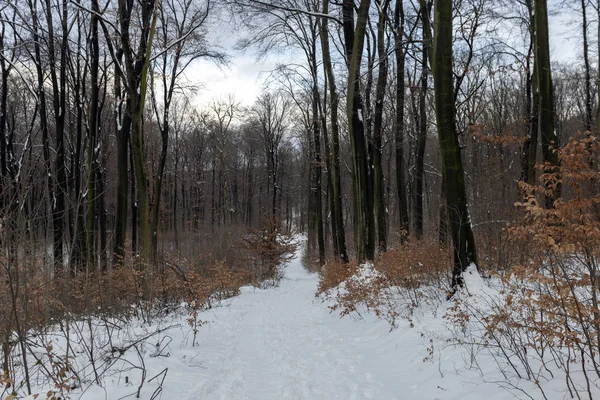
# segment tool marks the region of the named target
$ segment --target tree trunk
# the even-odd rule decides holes
[[[253,170],[254,160],[253,162],[254,155],[251,149],[248,159],[247,168],[247,173],[248,177],[247,182],[248,187],[247,191],[246,210],[246,223],[248,226],[252,226],[253,220],[253,207],[254,187],[253,176],[254,172]]]
[[[78,56],[76,64],[76,72],[74,88],[74,100],[76,105],[75,128],[75,137],[73,141],[75,144],[75,150],[71,161],[72,191],[72,200],[76,205],[72,230],[73,250],[71,259],[72,265],[71,271],[83,271],[86,263],[86,233],[85,229],[84,200],[82,194],[82,171],[84,116],[84,104],[82,100],[86,95],[86,80],[88,63],[84,63],[85,65],[82,72],[80,59]],[[78,30],[82,33],[84,23],[78,12]],[[78,43],[81,47],[82,34],[78,35]]]
[[[134,174],[137,184],[136,191],[136,195],[138,215],[137,227],[138,237],[138,252],[141,263],[140,267],[144,270],[147,266],[148,258],[148,252],[150,248],[149,235],[149,220],[150,216],[148,187],[147,176],[145,168],[145,159],[143,149],[143,111],[139,99],[135,99],[131,98],[132,112],[132,131],[131,142]]]
[[[337,241],[337,246],[338,251],[335,255],[335,259],[339,257],[344,263],[349,261],[346,245],[341,188],[340,169],[340,159],[339,155],[340,151],[338,115],[339,99],[331,58],[328,23],[328,19],[320,19],[321,29],[320,35],[321,41],[323,63],[327,80],[330,98],[331,138],[331,168],[333,212],[334,227],[335,233],[334,237]],[[323,14],[328,14],[329,1],[323,1]]]
[[[585,84],[585,108],[584,127],[586,131],[591,132],[592,130],[592,110],[591,87],[591,80],[589,56],[589,51],[587,27],[588,24],[587,19],[587,0],[581,0],[582,12],[583,53],[584,58]]]
[[[53,224],[53,252],[55,269],[59,270],[63,269],[63,234],[64,228],[66,183],[64,138],[66,105],[66,82],[68,39],[68,21],[67,0],[62,0],[62,20],[61,24],[62,34],[60,56],[60,66],[56,66],[56,51],[54,45],[55,41],[52,9],[54,5],[49,0],[45,1],[45,6],[48,40],[49,67],[53,96],[53,105],[55,117],[55,151],[54,170],[56,183],[51,205]],[[59,76],[56,75],[59,70]]]
[[[160,203],[162,190],[163,176],[166,162],[168,147],[169,127],[169,112],[168,110],[169,104],[166,104],[161,132],[161,136],[162,142],[158,168],[155,179],[154,188],[154,202],[150,222],[151,224],[150,229],[151,239],[150,262],[155,264],[158,250],[158,234],[157,234],[160,216]]]
[[[143,121],[147,88],[148,82],[147,77],[154,34],[158,15],[155,0],[149,0],[141,3],[140,17],[141,21],[140,32],[136,36],[139,41],[137,49],[132,49],[131,42],[130,27],[132,15],[131,5],[125,0],[119,0],[119,7],[120,43],[123,49],[128,99],[127,104],[132,123],[131,146],[135,179],[137,183],[137,191],[136,195],[138,215],[137,219],[139,267],[144,273],[145,282],[143,283],[144,297],[149,295],[149,288],[146,278],[147,266],[150,256],[150,214],[148,185],[143,144]]]
[[[404,168],[404,125],[405,87],[405,57],[406,53],[403,47],[404,21],[403,0],[396,0],[394,15],[395,56],[397,69],[396,90],[396,110],[394,131],[395,141],[396,188],[397,189],[398,205],[399,227],[402,242],[409,234],[409,219]]]
[[[415,173],[414,209],[415,211],[415,235],[418,240],[422,239],[424,231],[423,212],[423,190],[424,168],[424,160],[427,136],[427,119],[426,98],[428,87],[428,54],[427,47],[423,46],[422,54],[421,77],[421,89],[419,95],[419,111],[418,134],[416,148]],[[420,11],[422,15],[423,20],[429,20],[430,13],[428,7],[422,7]],[[423,35],[425,38],[425,24],[423,27]]]
[[[107,219],[105,201],[105,193],[104,178],[102,173],[102,169],[100,165],[96,165],[95,169],[96,173],[97,201],[97,205],[99,224],[98,222],[99,234],[99,266],[101,271],[103,272],[107,271],[108,264],[107,263]]]
[[[336,258],[338,258],[339,250],[336,227],[335,212],[335,207],[333,193],[332,171],[331,154],[326,113],[324,108],[327,101],[327,92],[325,89],[323,99],[319,98],[319,113],[321,130],[323,134],[323,138],[325,157],[327,183],[326,200],[325,204],[329,206],[331,221],[331,230],[333,246],[333,252]],[[325,240],[327,240],[327,229],[326,229],[325,236]],[[319,79],[316,75],[314,79]],[[329,225],[325,224],[326,227]]]
[[[91,91],[89,108],[88,113],[88,149],[87,153],[88,163],[87,202],[86,241],[87,255],[86,259],[88,267],[92,268],[95,262],[95,238],[96,198],[96,147],[98,139],[98,110],[99,94],[98,81],[99,59],[98,28],[98,18],[97,14],[100,12],[97,0],[92,0],[92,13],[90,19],[91,30],[90,47],[90,77]]]
[[[115,228],[113,265],[118,266],[122,265],[125,255],[125,243],[127,234],[128,204],[128,160],[129,136],[131,125],[131,119],[130,114],[123,110],[123,102],[121,88],[121,79],[117,74],[115,77],[115,96],[117,104],[115,108],[115,127],[117,147],[117,198]],[[125,109],[130,109],[126,103]],[[129,100],[124,101],[129,103]]]
[[[175,135],[175,143],[174,166],[174,171],[173,194],[173,227],[175,244],[175,248],[178,252],[179,248],[178,225],[178,199],[179,163],[179,140],[178,133],[176,130]]]
[[[343,0],[343,25],[346,54],[348,62],[347,112],[353,163],[356,217],[355,222],[357,235],[356,244],[356,254],[359,261],[374,259],[374,244],[372,232],[374,224],[374,217],[368,192],[369,182],[369,173],[367,147],[365,137],[362,99],[359,88],[360,70],[360,63],[362,56],[370,0],[361,0],[358,11],[356,27],[354,25],[354,4],[352,0]]]
[[[39,110],[40,128],[42,135],[42,151],[44,163],[44,170],[46,177],[46,188],[45,192],[46,198],[46,209],[49,207],[54,197],[53,182],[51,166],[50,153],[48,122],[48,116],[44,86],[44,82],[45,76],[43,68],[43,64],[41,54],[40,44],[38,12],[37,6],[38,2],[34,0],[29,0],[29,5],[32,16],[33,39],[35,63],[36,72]],[[62,264],[55,264],[55,272],[60,273],[62,270]],[[51,219],[51,227],[55,221]]]
[[[136,184],[132,152],[131,138],[128,143],[128,153],[129,169],[131,177],[131,212],[132,216],[131,241],[131,249],[133,254],[137,253],[138,249],[138,217],[139,219],[138,205],[136,191]]]
[[[538,133],[538,128],[539,98],[537,80],[537,62],[532,62],[535,47],[534,38],[535,33],[532,0],[527,0],[527,4],[529,20],[530,44],[526,60],[526,96],[525,103],[526,137],[523,147],[521,165],[521,180],[530,184],[534,184],[536,177],[536,169],[535,167],[537,155]]]
[[[559,163],[557,150],[558,144],[555,130],[554,111],[554,94],[552,80],[549,48],[548,17],[547,4],[546,0],[534,0],[535,10],[534,14],[535,22],[535,51],[537,78],[537,83],[539,87],[540,107],[540,116],[539,120],[542,148],[543,161],[553,167],[557,167]],[[551,195],[546,196],[546,206],[549,208],[553,207],[554,200],[560,197],[560,185]]]
[[[0,77],[1,81],[0,96],[0,170],[3,180],[1,189],[4,189],[4,177],[6,177],[8,171],[7,167],[6,146],[6,128],[7,124],[8,98],[9,66],[8,68],[4,57],[0,57]],[[5,50],[4,40],[5,34],[5,24],[3,23],[1,27],[0,36],[0,54],[4,54]]]
[[[323,224],[322,189],[322,166],[321,155],[320,136],[317,98],[318,94],[318,89],[316,81],[313,88],[312,109],[312,129],[314,145],[313,164],[312,170],[313,176],[313,191],[314,201],[315,221],[317,232],[317,239],[319,259],[319,265],[324,265],[325,261],[325,249]]]
[[[452,286],[455,288],[463,284],[462,273],[471,263],[477,263],[476,251],[467,204],[466,192],[462,159],[456,128],[453,77],[453,56],[452,41],[453,27],[452,2],[445,0],[435,0],[435,32],[432,64],[435,94],[436,116],[442,161],[443,189],[445,195],[450,228],[454,250],[454,266],[452,276]]]
[[[373,172],[374,202],[377,219],[378,249],[383,252],[387,250],[387,233],[386,208],[384,194],[384,185],[382,159],[383,108],[387,83],[388,65],[388,59],[385,40],[385,20],[389,4],[389,0],[381,0],[379,7],[379,15],[377,33],[377,50],[379,65],[378,76],[376,85],[374,126],[373,133]]]

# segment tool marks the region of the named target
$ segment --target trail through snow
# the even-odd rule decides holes
[[[388,323],[366,313],[363,319],[348,317],[342,318],[330,311],[323,299],[315,297],[319,276],[308,272],[301,266],[300,253],[285,269],[285,274],[279,287],[268,289],[244,287],[238,297],[224,301],[223,305],[201,313],[200,318],[208,322],[199,329],[197,345],[192,348],[190,330],[183,319],[180,329],[170,333],[169,357],[146,358],[147,379],[168,368],[167,376],[162,387],[161,399],[190,400],[432,400],[440,399],[493,400],[514,398],[511,394],[492,383],[485,383],[478,369],[468,367],[471,362],[460,349],[448,347],[442,351],[443,339],[436,338],[432,346],[431,337],[445,329],[442,318],[430,316],[413,329],[403,320],[398,328],[390,332]],[[140,381],[139,373],[132,369],[125,384],[125,372],[104,378],[103,387],[91,386],[82,395],[73,393],[73,397],[88,400],[117,399],[134,394]],[[157,387],[157,380],[143,384],[141,399],[150,399]],[[483,372],[498,375],[494,365],[482,366]]]
[[[288,268],[279,288],[246,294],[232,304],[225,320],[222,314],[209,329],[219,331],[218,335],[210,334],[201,344],[211,352],[205,363],[206,370],[201,379],[199,398],[211,399],[376,399],[378,393],[384,386],[378,377],[378,371],[361,368],[365,358],[382,357],[381,350],[368,346],[380,336],[373,332],[366,336],[353,334],[351,320],[347,323],[331,315],[320,299],[315,298],[316,277],[304,271],[296,259]],[[253,301],[244,301],[247,295],[253,296]]]
[[[489,399],[505,399],[511,397],[494,385],[485,385],[468,379],[480,377],[476,374],[466,377],[457,376],[454,369],[445,380],[440,374],[441,369],[432,362],[423,362],[429,343],[420,333],[405,326],[390,333],[386,323],[381,321],[341,318],[331,313],[322,299],[315,297],[319,276],[306,272],[297,256],[286,269],[284,277],[279,288],[263,290],[245,288],[244,293],[231,301],[228,307],[217,309],[211,323],[201,330],[200,357],[203,361],[194,382],[181,397],[185,399],[221,399],[289,400],[306,399],[340,400],[379,399],[384,400],[482,399],[486,386],[498,395],[484,394]]]

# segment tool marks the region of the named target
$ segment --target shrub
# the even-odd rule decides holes
[[[261,229],[248,228],[248,234],[240,240],[240,247],[244,249],[250,254],[249,263],[252,267],[255,278],[258,283],[267,283],[275,286],[281,277],[281,271],[280,267],[290,261],[293,257],[296,250],[296,244],[293,235],[289,232],[285,232],[279,219],[274,218],[266,221]]]
[[[0,320],[0,397],[14,393],[23,394],[27,385],[37,384],[41,379],[55,388],[57,393],[66,392],[78,384],[71,378],[79,371],[74,371],[68,361],[69,350],[59,354],[50,347],[42,359],[36,359],[31,355],[48,345],[49,332],[61,331],[68,343],[74,343],[85,348],[97,381],[106,370],[97,366],[110,364],[102,360],[103,354],[112,345],[104,339],[113,337],[113,331],[120,331],[134,316],[147,323],[156,318],[162,318],[175,311],[187,313],[190,327],[195,339],[199,329],[204,324],[199,318],[199,312],[214,305],[218,301],[238,294],[240,286],[255,282],[246,262],[240,262],[234,266],[222,261],[213,262],[209,256],[190,260],[174,256],[169,262],[163,262],[151,268],[144,275],[130,263],[131,257],[126,257],[127,262],[120,267],[102,272],[49,274],[45,268],[35,263],[25,266],[20,263],[9,264],[0,258],[0,300],[6,307],[6,312]],[[146,284],[150,289],[146,298],[143,289]],[[180,308],[183,301],[185,308]]]
[[[563,390],[571,397],[593,397],[599,394],[598,385],[600,381],[600,267],[598,262],[600,254],[600,196],[598,192],[600,177],[597,171],[599,143],[594,136],[570,138],[568,143],[559,153],[560,167],[545,165],[539,185],[520,184],[526,199],[516,205],[523,213],[522,222],[507,229],[513,243],[526,243],[519,263],[515,263],[505,272],[495,274],[499,283],[498,295],[487,297],[485,304],[457,305],[451,310],[453,320],[465,324],[470,317],[483,329],[478,342],[483,346],[492,348],[507,380],[512,377],[530,379],[538,388],[543,398],[548,398],[543,382],[554,378],[565,383]],[[558,195],[560,187],[563,195],[554,201],[551,207],[544,207],[542,199],[551,199]]]
[[[316,295],[318,296],[327,292],[339,286],[343,282],[344,282],[352,276],[356,274],[358,266],[355,262],[345,263],[338,260],[336,261],[331,261],[327,262],[321,271],[318,288]]]
[[[413,306],[418,306],[423,298],[440,298],[439,294],[449,290],[448,275],[450,268],[448,250],[438,243],[425,241],[410,241],[397,248],[390,250],[379,257],[375,264],[376,269],[385,275],[391,285],[403,290]]]
[[[413,310],[422,303],[432,301],[438,304],[446,295],[448,287],[448,273],[449,269],[447,251],[437,244],[416,241],[406,243],[381,255],[373,265],[365,264],[358,266],[354,263],[331,262],[326,264],[321,275],[317,293],[332,301],[330,307],[332,311],[339,311],[340,315],[356,314],[361,316],[360,311],[363,308],[390,323],[393,330],[399,318],[406,319],[412,327]]]

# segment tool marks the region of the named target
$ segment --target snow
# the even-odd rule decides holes
[[[522,394],[508,392],[492,382],[503,380],[492,357],[482,357],[475,364],[463,347],[452,345],[447,339],[456,335],[443,318],[443,309],[451,306],[451,302],[417,311],[412,329],[408,321],[401,320],[397,329],[390,331],[388,323],[368,313],[342,318],[329,310],[327,301],[315,296],[319,277],[304,270],[299,253],[286,269],[280,287],[267,289],[243,287],[239,296],[222,302],[219,306],[199,313],[198,318],[203,322],[193,347],[193,333],[184,315],[175,316],[150,325],[135,321],[112,341],[112,348],[125,348],[140,337],[158,332],[135,350],[127,350],[119,361],[114,362],[102,379],[102,387],[93,383],[89,369],[89,361],[82,352],[75,364],[88,366],[88,381],[69,395],[74,399],[97,400],[122,398],[128,396],[134,398],[141,381],[142,371],[131,366],[144,364],[147,371],[140,398],[145,399],[157,398],[179,400],[234,400],[241,399],[268,400],[405,400],[459,399],[464,400],[528,398]],[[469,295],[483,294],[488,287],[473,266],[465,274]],[[360,275],[368,276],[369,266],[364,266]],[[97,363],[110,357],[108,352]],[[535,393],[532,385],[526,387]],[[48,389],[39,387],[41,393]]]

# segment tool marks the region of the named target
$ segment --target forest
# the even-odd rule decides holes
[[[67,354],[59,357],[41,338],[51,330],[87,321],[78,333],[91,337],[90,362],[94,365],[93,332],[114,319],[153,321],[183,301],[192,336],[202,335],[201,313],[249,286],[276,287],[300,247],[303,266],[319,275],[318,295],[344,316],[365,307],[397,328],[399,321],[411,321],[422,303],[452,304],[448,319],[459,326],[483,325],[482,342],[502,350],[507,370],[534,383],[535,398],[556,398],[543,389],[540,376],[560,374],[568,398],[592,398],[600,393],[600,265],[600,181],[597,130],[600,125],[600,0],[5,0],[0,3],[0,371],[0,398],[34,394],[33,376],[43,376],[61,396],[83,384]],[[204,65],[211,63],[226,72],[241,52],[254,56],[258,66],[275,53],[282,61],[261,75],[262,89],[251,105],[244,105],[234,93],[199,105]],[[473,272],[498,290],[484,311],[466,301]],[[217,32],[227,26],[238,40],[232,50],[221,45]],[[570,39],[557,35],[551,22],[568,24]],[[400,288],[402,306],[391,307],[390,288]],[[103,378],[95,364],[91,380],[100,385]],[[368,266],[374,279],[357,280]],[[573,60],[563,56],[566,48],[578,56]]]

